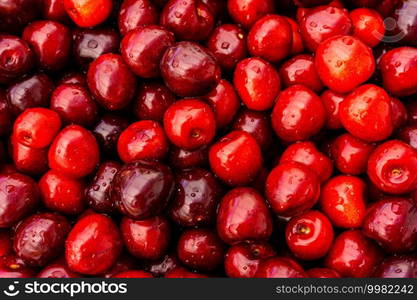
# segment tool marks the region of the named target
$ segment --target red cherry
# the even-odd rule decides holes
[[[65,247],[65,255],[67,263],[70,269],[76,272],[84,274],[93,275],[99,274],[110,268],[116,261],[122,249],[122,243],[120,234],[117,227],[110,218],[103,215],[93,213],[80,219],[74,226],[68,236]]]
[[[416,150],[417,150],[417,125],[413,125],[411,126],[403,127],[398,133],[398,138],[408,144],[413,148]]]
[[[407,123],[408,119],[408,112],[406,107],[403,102],[396,98],[391,97],[391,108],[393,125],[395,129],[401,128],[402,127]]]
[[[340,120],[339,113],[340,103],[345,99],[346,95],[344,94],[337,93],[330,90],[326,90],[321,96],[321,99],[324,105],[326,112],[327,118],[326,123],[326,127],[330,129],[341,129],[342,125]]]
[[[244,185],[252,181],[259,171],[262,165],[262,157],[261,150],[255,139],[249,134],[243,131],[233,131],[222,138],[209,149],[209,160],[211,168],[218,177],[230,185]]]
[[[315,62],[317,71],[323,83],[333,91],[341,93],[346,93],[351,91],[356,87],[368,80],[375,71],[375,61],[371,49],[358,39],[350,36],[336,36],[326,40],[319,45],[316,51]]]
[[[353,29],[353,36],[359,39],[370,47],[376,47],[384,37],[385,31],[385,26],[384,21],[380,14],[376,11],[371,9],[363,8],[357,8],[359,9],[352,10],[349,15],[352,21]]]
[[[120,8],[118,19],[118,24],[120,32],[123,35],[127,34],[130,31],[145,25],[158,24],[158,13],[157,9],[153,3],[153,1],[145,0],[124,0]]]
[[[69,17],[65,9],[64,2],[64,0],[46,0],[45,2],[44,0],[43,13],[43,18],[59,22],[67,23],[69,21]]]
[[[13,163],[17,170],[23,173],[31,175],[40,175],[44,173],[48,170],[48,148],[31,148],[24,145],[15,141],[16,140],[12,137],[11,141],[12,155]]]
[[[138,270],[129,270],[117,274],[111,277],[114,278],[153,278],[152,274],[149,273],[144,271]]]
[[[280,90],[281,85],[279,75],[272,65],[260,58],[248,58],[243,60],[238,63],[234,72],[234,76],[233,83],[239,95],[243,102],[249,109],[261,111],[270,109],[274,104]]]
[[[0,32],[11,32],[16,33],[20,32],[22,28],[30,22],[39,17],[42,10],[43,1],[33,0],[6,0],[1,2],[0,7],[0,18],[2,22],[0,26]]]
[[[164,277],[167,278],[209,278],[205,275],[204,275],[197,273],[191,272],[181,267],[177,267],[167,273]]]
[[[9,135],[9,134],[12,130],[13,124],[13,116],[11,112],[11,106],[8,101],[5,91],[2,89],[0,89],[0,136],[4,136]]]
[[[0,257],[3,257],[11,253],[12,252],[12,248],[13,242],[11,237],[11,233],[8,231],[10,230],[2,229],[0,231]]]
[[[241,25],[246,28],[250,28],[255,22],[261,18],[266,15],[274,12],[274,2],[271,0],[228,0],[228,11],[233,20],[237,23]]]
[[[58,82],[58,87],[59,85],[68,84],[76,84],[85,87],[87,86],[86,77],[84,74],[77,72],[67,72],[69,73],[65,73]]]
[[[31,268],[27,267],[25,263],[19,258],[14,254],[11,254],[6,256],[0,257],[0,278],[33,278],[35,274],[34,272]]]
[[[291,18],[289,17],[285,17],[287,21],[290,25],[292,29],[292,41],[291,54],[295,55],[304,52],[304,43],[301,35],[300,30],[298,23]]]
[[[238,242],[250,240],[255,241],[263,241],[268,239],[272,233],[272,218],[268,208],[264,199],[257,191],[251,188],[235,188],[228,192],[222,199],[219,206],[217,216],[217,230],[219,235],[225,243],[232,244]]]
[[[56,261],[49,264],[38,273],[37,276],[39,278],[77,278],[81,277],[80,275],[76,273],[71,271],[67,265],[64,259],[60,259]]]
[[[207,147],[203,147],[195,150],[190,151],[175,147],[171,147],[169,155],[169,164],[178,169],[188,169],[196,167],[200,167],[208,165],[208,151]]]
[[[314,268],[307,271],[307,274],[309,278],[340,278],[341,276],[335,270],[327,268]]]
[[[64,0],[65,9],[73,21],[80,27],[92,27],[102,23],[107,19],[111,12],[113,7],[113,3],[112,0]]]
[[[288,258],[274,257],[262,261],[259,265],[255,277],[260,278],[303,278],[307,277],[307,275],[299,264],[293,260]]]

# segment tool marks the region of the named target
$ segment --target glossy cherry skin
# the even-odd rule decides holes
[[[395,27],[387,31],[389,32],[388,36],[400,37],[399,42],[397,38],[394,42],[398,42],[404,44],[410,44],[415,46],[416,44],[414,37],[417,33],[417,26],[416,22],[417,16],[417,8],[414,2],[409,0],[403,1],[389,1],[394,3],[394,6],[389,17],[392,18],[395,23]]]
[[[0,228],[8,228],[16,223],[35,208],[39,200],[39,190],[35,181],[29,177],[18,173],[14,173],[10,174],[0,174],[0,201],[2,204],[0,211]]]
[[[134,75],[120,55],[109,53],[101,56],[91,63],[88,70],[87,77],[88,86],[95,99],[108,110],[118,110],[127,106],[132,99],[134,95],[136,87],[136,79]]]
[[[381,88],[375,85],[367,84],[357,88],[341,102],[340,106],[339,117],[341,122],[345,129],[349,131],[353,135],[363,140],[372,142],[384,140],[390,136],[394,127],[392,116],[392,112],[391,99],[387,93]]]
[[[384,248],[388,252],[398,253],[411,252],[417,247],[417,208],[413,202],[404,198],[387,198],[374,203],[369,209],[363,225],[363,231],[366,236],[373,239]]]
[[[111,277],[114,278],[153,278],[152,274],[149,273],[144,271],[138,270],[129,270],[117,274]]]
[[[191,272],[182,267],[178,267],[166,273],[164,277],[167,278],[208,278],[208,276],[201,274],[193,272]]]
[[[160,26],[152,25],[147,25],[149,26],[142,27],[132,30],[126,34],[121,43],[121,52],[124,59],[134,73],[140,77],[149,78],[159,77],[160,73],[159,64],[162,57],[166,49],[174,44],[175,40],[173,33]]]
[[[398,138],[408,144],[413,148],[416,150],[417,150],[417,125],[410,125],[412,126],[408,126],[401,128],[401,129],[398,133]]]
[[[80,275],[74,272],[72,272],[66,264],[65,259],[60,259],[58,260],[53,262],[49,264],[38,273],[36,277],[41,278],[77,278],[81,277]]]
[[[345,228],[358,228],[361,226],[366,213],[365,182],[357,177],[340,175],[330,179],[322,188],[320,203],[322,210],[330,219],[335,226]]]
[[[243,102],[249,109],[254,110],[261,111],[270,109],[274,104],[280,90],[281,86],[279,75],[273,66],[263,59],[254,57],[255,58],[248,58],[241,61],[237,64],[234,74],[233,83],[239,95]]]
[[[64,0],[65,9],[73,21],[80,27],[92,27],[97,25],[105,21],[110,14],[112,10],[113,6],[113,0]]]
[[[161,74],[167,86],[176,94],[183,97],[187,97],[200,96],[206,94],[218,84],[221,74],[221,69],[212,53],[210,51],[196,43],[190,42],[180,42],[168,48],[162,58],[160,64]]]
[[[240,60],[244,59],[247,55],[246,35],[245,31],[238,26],[233,24],[222,24],[214,29],[207,41],[207,47],[214,55],[218,61],[219,64],[222,68],[232,70]]]
[[[326,127],[329,129],[341,129],[342,125],[340,121],[339,113],[340,103],[345,99],[346,95],[344,94],[337,93],[330,90],[327,90],[321,95],[321,99],[324,105],[326,112]]]
[[[65,255],[67,263],[70,269],[79,273],[91,275],[99,274],[110,268],[116,261],[122,249],[122,239],[117,227],[111,219],[103,215],[97,214],[90,214],[80,219],[74,226],[68,236],[65,246]]]
[[[309,278],[340,278],[341,276],[335,270],[327,268],[314,268],[307,271],[307,274]]]
[[[69,19],[69,17],[65,9],[64,2],[64,0],[45,0],[43,6],[43,18],[46,19],[64,23],[68,23]]]
[[[188,151],[190,150],[186,150],[176,147],[171,147],[169,155],[169,164],[175,168],[180,169],[190,169],[190,168],[206,166],[208,165],[208,148],[204,147],[194,150]]]
[[[410,146],[398,140],[390,140],[377,147],[371,155],[368,162],[368,168],[367,173],[372,182],[382,191],[393,194],[403,194],[413,191],[417,186],[417,152]]]
[[[18,171],[25,174],[34,175],[40,175],[44,173],[49,169],[48,164],[48,148],[32,148],[19,143],[12,137],[10,145],[11,145],[11,154],[13,161],[14,165]]]
[[[157,260],[153,261],[150,261],[145,264],[144,268],[149,272],[155,277],[162,277],[166,274],[175,269],[179,267],[180,267],[180,263],[177,257],[173,254],[166,254],[161,258]]]
[[[315,51],[320,43],[332,37],[339,35],[346,35],[350,34],[352,27],[352,22],[349,17],[349,13],[344,9],[328,6],[319,6],[308,11],[305,17],[301,19],[300,26],[300,31],[306,46],[310,51]]]
[[[289,223],[287,223],[285,234],[286,234],[286,241],[289,248],[294,255],[299,258],[305,260],[313,260],[318,259],[326,255],[332,244],[334,235],[333,228],[329,220],[325,215],[318,211],[311,210],[299,216],[292,218]]]
[[[73,214],[75,215],[81,213],[85,207],[84,192],[85,184],[83,180],[69,178],[54,170],[50,170],[41,178],[39,185],[43,202],[46,207],[53,211],[57,211],[66,214]]]
[[[7,99],[9,104],[9,108],[14,115],[17,115],[24,111],[25,109],[35,107],[45,107],[49,106],[50,95],[54,88],[53,83],[50,78],[46,75],[42,73],[39,73],[32,76],[24,78],[16,82],[10,86],[7,90]]]
[[[251,242],[249,243],[241,243],[231,246],[227,252],[225,256],[224,264],[225,266],[225,271],[228,277],[233,278],[253,278],[258,270],[258,267],[262,260],[263,260],[276,255],[275,250],[269,244],[261,242]]]
[[[317,149],[315,145],[311,142],[299,142],[288,146],[282,154],[280,159],[280,163],[293,162],[297,162],[305,165],[315,172],[316,172],[322,182],[324,182],[329,179],[333,171],[333,164],[331,160],[324,154]]]
[[[98,111],[98,105],[92,98],[86,88],[78,84],[62,84],[55,89],[51,96],[50,108],[54,111],[58,113],[64,123],[69,124],[77,124],[83,126],[91,126],[96,122]]]
[[[287,87],[294,85],[299,84],[303,85],[309,88],[315,92],[319,92],[323,89],[323,85],[317,73],[314,62],[314,59],[312,55],[302,54],[294,57],[284,63],[280,68],[280,77],[284,86]]]
[[[273,13],[275,9],[273,0],[228,0],[228,11],[233,20],[237,23],[241,25],[246,28],[250,28],[254,23],[265,15]]]
[[[359,175],[366,172],[368,160],[375,147],[373,144],[364,141],[348,133],[339,136],[332,142],[331,147],[331,154],[335,164],[335,167],[341,172],[345,174],[354,175]]]
[[[118,34],[115,30],[103,28],[104,29],[78,29],[74,30],[73,35],[73,51],[75,59],[81,67],[86,68],[92,62],[100,56],[107,53],[113,53],[118,52],[119,48],[120,38]]]
[[[264,241],[268,239],[272,233],[272,216],[263,197],[255,189],[243,187],[230,190],[222,199],[219,206],[217,216],[217,231],[222,240],[228,244],[232,244],[243,241]]]
[[[176,191],[171,203],[169,214],[172,220],[181,226],[186,226],[193,227],[203,225],[209,225],[214,223],[216,214],[216,210],[222,193],[222,189],[219,183],[212,173],[203,169],[197,168],[183,171],[176,174]]]
[[[8,135],[12,131],[14,118],[7,98],[6,93],[3,89],[0,89],[0,136],[4,136]]]
[[[193,269],[208,271],[216,269],[223,261],[223,257],[225,249],[224,245],[215,232],[214,232],[209,229],[190,229],[183,232],[178,241],[177,248],[178,257],[183,264]]]
[[[350,36],[336,36],[326,40],[319,45],[316,52],[315,61],[317,71],[323,83],[333,91],[341,93],[351,92],[354,88],[368,80],[375,71],[375,61],[371,49],[358,39]]]
[[[31,108],[26,110],[21,114],[19,116],[14,123],[13,134],[15,141],[29,147],[36,148],[43,148],[49,145],[55,137],[59,131],[61,126],[61,120],[58,114],[52,110],[44,108]]]
[[[48,157],[50,168],[62,173],[70,177],[78,178],[83,177],[91,173],[97,165],[99,161],[99,150],[97,142],[93,134],[89,131],[78,125],[69,125],[60,131],[54,140],[49,150]]]
[[[66,26],[54,21],[35,21],[26,27],[23,33],[23,38],[33,49],[39,61],[40,67],[49,70],[58,70],[63,68],[68,62],[71,48],[71,35],[70,31]]]
[[[370,47],[376,47],[384,37],[385,32],[385,28],[384,21],[381,15],[376,11],[371,9],[363,8],[357,8],[359,9],[352,10],[349,15],[352,22],[353,36],[359,39],[363,42]]]
[[[18,258],[15,254],[10,254],[0,258],[0,278],[33,278],[35,274],[34,271],[25,264],[22,259]]]
[[[161,25],[174,33],[177,38],[181,40],[191,40],[196,41],[205,40],[211,32],[214,26],[214,17],[213,13],[207,5],[202,0],[170,0],[164,7],[161,13],[160,22]]]
[[[43,1],[33,0],[6,0],[1,2],[0,7],[0,18],[2,22],[0,26],[0,31],[5,32],[10,32],[15,33],[20,32],[21,29],[30,22],[39,16],[42,9]]]
[[[142,220],[135,220],[125,217],[123,217],[120,227],[125,246],[130,253],[137,258],[142,259],[155,260],[161,258],[167,249],[170,236],[170,227],[168,221],[163,217],[154,217]]]
[[[86,200],[89,206],[96,211],[102,213],[111,213],[115,210],[114,205],[110,198],[109,192],[110,190],[111,184],[116,174],[122,166],[118,162],[112,161],[107,161],[100,164],[100,165],[95,176],[86,188],[85,193]]]
[[[218,177],[229,185],[244,185],[250,183],[255,177],[261,168],[263,159],[260,147],[254,137],[243,131],[233,131],[221,138],[209,150],[209,160],[211,168]]]
[[[300,31],[299,24],[291,18],[290,17],[286,17],[287,22],[290,24],[292,31],[292,41],[291,54],[295,55],[304,52],[304,44]]]
[[[255,277],[260,278],[303,278],[307,277],[307,275],[300,265],[295,261],[289,258],[273,257],[262,261],[259,265]]]
[[[306,166],[296,162],[288,162],[280,164],[270,172],[267,178],[265,192],[268,201],[274,212],[282,216],[294,216],[306,211],[317,203],[320,193],[320,180],[317,174]]]
[[[209,105],[198,99],[185,99],[173,103],[165,112],[163,121],[165,133],[171,142],[178,147],[188,150],[193,150],[209,144],[215,136],[216,126],[215,116]]]
[[[294,85],[280,93],[274,107],[272,115],[272,125],[277,135],[283,140],[287,142],[291,142],[309,139],[312,136],[318,133],[324,125],[326,120],[326,111],[320,98],[313,91],[302,85]]]
[[[101,149],[102,149],[107,153],[112,154],[117,152],[117,142],[120,135],[123,130],[127,128],[129,124],[128,120],[121,116],[113,114],[104,114],[93,130],[93,132],[99,144]]]
[[[337,236],[330,250],[325,262],[326,266],[338,272],[342,277],[352,277],[357,278],[370,277],[382,259],[382,252],[372,241],[368,239],[358,230],[348,230]]]
[[[10,35],[0,35],[0,83],[8,83],[14,79],[19,77],[25,74],[30,71],[33,66],[34,62],[34,53],[26,42],[16,36]]]
[[[170,168],[162,164],[155,162],[149,162],[141,161],[124,165],[118,172],[113,180],[110,193],[112,202],[115,203],[117,209],[126,216],[136,219],[145,219],[156,215],[164,209],[174,189],[174,179]]]
[[[70,225],[66,218],[57,214],[51,213],[34,214],[27,218],[20,223],[17,228],[14,237],[13,245],[15,253],[29,265],[34,266],[43,266],[58,255],[64,248],[65,239],[70,230]]]
[[[160,83],[156,82],[146,82],[139,86],[138,93],[134,102],[134,112],[137,118],[144,120],[162,121],[164,113],[167,109],[176,99],[173,93],[164,85]]]
[[[155,6],[152,1],[146,0],[124,0],[122,4],[119,12],[118,21],[119,30],[122,35],[126,34],[130,31],[145,25],[156,24],[158,23],[158,12]]]
[[[417,49],[410,47],[400,47],[389,51],[382,56],[379,62],[379,67],[383,81],[383,85],[387,91],[395,96],[399,97],[411,95],[417,92],[417,70],[415,66],[417,65]]]
[[[149,120],[145,120],[133,123],[120,134],[117,145],[119,156],[125,163],[146,159],[160,159],[164,157],[168,150],[168,143],[163,128],[158,122]]]
[[[256,140],[261,148],[264,149],[271,145],[274,138],[273,136],[273,132],[269,117],[269,116],[261,112],[253,111],[246,109],[242,109],[235,119],[232,125],[232,130],[239,130],[244,131],[252,135]]]
[[[417,278],[417,259],[411,256],[394,256],[384,260],[378,267],[372,276],[382,278]]]

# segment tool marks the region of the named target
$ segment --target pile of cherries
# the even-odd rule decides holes
[[[169,278],[216,277],[417,277],[417,47],[417,5],[411,0],[2,0],[0,10],[0,277],[165,277]]]

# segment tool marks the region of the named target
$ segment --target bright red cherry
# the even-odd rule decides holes
[[[76,272],[84,274],[93,275],[99,274],[110,268],[116,261],[122,249],[122,242],[120,234],[116,225],[110,218],[103,215],[93,213],[82,218],[75,224],[68,236],[65,246],[65,253],[66,261],[70,269]]]
[[[290,25],[292,30],[292,41],[291,54],[295,55],[304,52],[304,44],[300,31],[299,25],[296,21],[289,17],[285,17],[287,21]]]
[[[307,277],[307,275],[301,266],[295,261],[289,258],[273,257],[262,261],[259,265],[255,277],[260,278],[303,278]]]
[[[119,32],[123,35],[134,29],[139,28],[146,25],[157,24],[158,22],[158,13],[157,9],[152,1],[148,0],[124,0],[120,8],[118,19]]]
[[[352,22],[353,32],[353,36],[359,39],[363,42],[370,47],[376,47],[384,37],[385,31],[385,26],[384,21],[381,15],[376,11],[371,9],[363,8],[357,8],[359,9],[352,10],[349,15]]]
[[[334,92],[331,90],[327,90],[321,95],[321,99],[324,105],[326,112],[327,119],[326,122],[326,127],[330,129],[340,129],[342,128],[342,124],[341,124],[339,115],[340,103],[345,99],[346,95]]]
[[[254,23],[265,15],[273,13],[275,9],[273,0],[228,0],[228,11],[233,20],[237,23],[241,25],[246,28],[250,28]]]
[[[64,0],[65,9],[73,21],[80,27],[92,27],[102,23],[107,19],[111,12],[113,7],[113,0]]]
[[[48,164],[48,148],[32,148],[24,145],[15,141],[16,140],[12,137],[11,141],[12,155],[13,163],[17,170],[23,173],[31,175],[40,175],[44,173],[49,169]]]
[[[373,55],[371,49],[358,39],[350,36],[336,36],[326,40],[319,45],[316,52],[315,61],[317,71],[323,83],[333,91],[341,93],[346,93],[351,91],[356,87],[368,80],[375,71],[375,60]]]
[[[91,132],[78,125],[70,125],[61,130],[61,131],[56,137],[49,150],[48,156],[50,168],[62,173],[68,176],[76,178],[83,177],[91,173],[98,164],[100,155],[98,145],[96,140]]]
[[[230,185],[245,185],[253,180],[261,168],[263,160],[261,150],[255,138],[243,131],[232,131],[227,135],[219,139],[209,150],[209,160],[211,168],[218,177]]]

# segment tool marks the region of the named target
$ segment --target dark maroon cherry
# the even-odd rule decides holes
[[[10,133],[12,129],[13,125],[13,116],[11,112],[10,106],[7,100],[6,92],[2,89],[0,89],[0,136],[4,136]]]
[[[180,169],[187,169],[196,167],[200,167],[204,166],[208,164],[208,148],[204,147],[194,150],[187,150],[173,146],[171,149],[169,155],[169,164],[174,167]]]
[[[42,1],[36,0],[4,0],[0,2],[0,19],[2,20],[0,26],[0,32],[11,32],[15,33],[20,31],[23,27],[40,15],[42,8]]]
[[[43,15],[44,19],[46,19],[64,23],[68,23],[69,21],[69,17],[65,9],[64,2],[64,0],[44,0],[43,9]]]
[[[394,256],[384,260],[378,267],[375,272],[373,276],[381,278],[417,278],[417,259],[412,256]]]
[[[145,25],[154,24],[158,24],[158,12],[156,8],[151,0],[124,0],[122,4],[119,12],[118,21],[119,30],[122,35],[126,34],[131,30],[138,28]]]
[[[66,84],[77,84],[82,86],[87,87],[87,84],[86,77],[83,73],[79,72],[68,72],[67,74],[66,72],[58,82],[57,85]]]
[[[70,270],[65,261],[65,259],[59,259],[49,264],[38,273],[37,276],[39,278],[78,278],[82,276]]]
[[[122,131],[128,127],[129,123],[127,119],[121,116],[113,114],[104,114],[93,130],[93,132],[98,142],[103,150],[108,153],[117,153],[117,142],[120,135]]]
[[[167,254],[158,260],[154,261],[150,261],[145,264],[144,269],[151,273],[155,277],[162,277],[166,274],[174,269],[179,267],[180,263],[177,257],[173,254]]]

